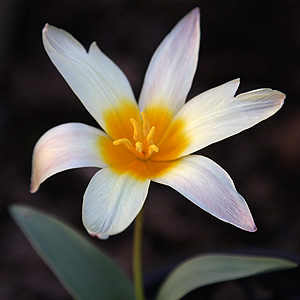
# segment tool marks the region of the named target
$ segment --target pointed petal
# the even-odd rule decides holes
[[[220,86],[207,91],[197,96],[185,104],[175,117],[174,122],[181,120],[184,124],[182,129],[184,133],[182,141],[177,141],[178,145],[183,144],[188,145],[180,155],[183,156],[192,153],[209,145],[236,134],[253,126],[263,120],[267,119],[278,111],[283,104],[285,98],[284,94],[278,91],[270,89],[260,89],[241,94],[235,97],[234,96],[239,84],[239,80],[234,80]],[[168,140],[168,132],[163,139]]]
[[[99,141],[101,137],[106,137],[107,135],[99,129],[80,123],[67,123],[53,128],[48,131],[40,138],[35,146],[33,153],[32,166],[31,188],[31,192],[36,192],[38,189],[40,184],[49,177],[59,172],[73,168],[86,167],[97,167],[101,168],[106,166],[106,165],[101,158],[99,147]]]
[[[83,209],[83,223],[90,234],[103,238],[119,233],[124,230],[130,225],[141,209],[144,203],[149,188],[150,180],[141,180],[136,178],[129,172],[122,174],[116,172],[109,168],[105,168],[96,173],[89,184],[84,196]]]
[[[53,63],[65,79],[71,88],[78,97],[89,112],[107,133],[106,123],[103,119],[103,114],[108,111],[111,113],[116,113],[121,101],[125,101],[134,106],[138,109],[131,87],[126,77],[120,69],[104,54],[100,51],[95,42],[90,47],[88,53],[80,43],[64,30],[46,24],[43,30],[43,42],[47,53]]]
[[[233,183],[230,177],[225,170],[211,160],[205,157],[196,155],[192,155],[180,159],[178,163],[164,175],[161,177],[153,179],[153,181],[170,186],[186,197],[196,205],[218,218],[233,225],[250,232],[256,231],[256,227],[246,202],[242,196],[237,192]]]
[[[197,65],[200,39],[200,27],[199,22],[200,16],[199,9],[195,8],[178,23],[162,42],[154,54],[150,62],[145,78],[139,102],[139,105],[142,111],[146,111],[157,106],[164,106],[168,108],[174,113],[178,111],[182,106],[190,89]]]

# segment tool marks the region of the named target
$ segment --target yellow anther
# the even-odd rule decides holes
[[[134,130],[134,134],[133,137],[134,141],[137,141],[141,139],[141,131],[140,127],[138,123],[134,118],[130,118],[130,120],[132,124]]]
[[[149,145],[148,154],[148,158],[151,154],[152,155],[153,152],[157,152],[156,153],[160,150],[159,149],[156,145],[151,145],[150,147]]]
[[[143,149],[143,146],[141,142],[137,142],[135,145],[136,147],[136,151],[140,153],[142,153]]]
[[[125,138],[121,138],[123,139],[120,139],[113,141],[113,144],[117,146],[121,146],[123,145],[127,147],[128,149],[132,149],[132,143],[130,142],[131,141]]]
[[[147,143],[150,145],[154,144],[153,143],[153,137],[155,133],[155,126],[152,126],[152,127],[146,138],[147,139]]]
[[[150,130],[150,126],[145,114],[142,111],[141,113],[143,120],[143,135],[146,136],[147,136]]]

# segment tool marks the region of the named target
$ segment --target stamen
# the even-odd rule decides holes
[[[136,151],[140,153],[142,153],[143,149],[143,146],[141,142],[137,142],[135,145],[136,147]]]
[[[143,120],[143,132],[144,136],[147,136],[150,130],[150,126],[145,114],[142,112],[141,113]]]
[[[140,140],[141,136],[141,131],[140,127],[138,123],[134,118],[130,118],[130,120],[132,124],[134,130],[134,134],[133,137],[134,141],[136,141]]]
[[[159,151],[159,148],[153,144],[153,138],[155,134],[156,129],[153,125],[150,129],[150,125],[144,113],[141,111],[143,126],[143,128],[140,127],[140,122],[136,121],[134,118],[130,118],[130,122],[132,123],[133,129],[133,134],[134,146],[130,139],[123,138],[113,141],[113,144],[117,146],[122,146],[130,150],[130,152],[136,155],[138,159],[145,161],[149,159],[152,154]]]
[[[152,126],[152,127],[146,138],[149,145],[152,145],[153,143],[153,137],[155,133],[155,126]]]
[[[147,157],[150,157],[154,151],[155,152],[157,153],[159,150],[159,149],[156,145],[151,145],[150,147],[149,145],[148,153]]]
[[[128,149],[132,149],[132,143],[130,142],[131,141],[125,138],[121,138],[123,139],[120,139],[113,141],[113,144],[117,146],[123,145],[127,147]]]

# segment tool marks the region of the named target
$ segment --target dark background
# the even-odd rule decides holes
[[[284,106],[276,115],[251,129],[200,151],[223,167],[231,175],[239,192],[245,197],[254,217],[258,229],[257,233],[248,233],[220,221],[195,206],[170,188],[152,183],[146,203],[144,246],[144,264],[147,286],[160,279],[172,264],[198,253],[217,251],[240,251],[272,253],[298,259],[300,254],[299,182],[300,152],[300,70],[299,66],[300,44],[300,1],[238,1],[148,0],[144,1],[90,0],[46,0],[42,1],[0,0],[0,124],[1,154],[0,239],[0,299],[29,300],[66,300],[70,297],[45,264],[37,255],[6,211],[9,204],[16,203],[27,203],[46,210],[63,218],[87,235],[81,223],[81,208],[83,192],[96,169],[81,169],[64,172],[48,179],[34,196],[29,193],[32,150],[37,139],[46,131],[56,125],[75,121],[97,126],[93,118],[88,114],[47,57],[42,45],[41,30],[46,22],[69,31],[86,47],[95,40],[103,51],[118,64],[130,80],[137,99],[147,66],[152,54],[163,38],[184,15],[198,5],[201,10],[201,47],[198,68],[189,97],[238,77],[242,79],[238,93],[262,87],[269,87],[286,93],[287,98]],[[206,287],[190,294],[185,299],[300,299],[299,270],[295,269]],[[132,225],[124,232],[105,241],[92,240],[107,251],[131,277]]]

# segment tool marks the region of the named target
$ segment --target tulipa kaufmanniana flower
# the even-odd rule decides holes
[[[282,105],[285,97],[283,93],[270,89],[259,89],[235,96],[239,83],[238,79],[229,82],[205,92],[184,103],[191,86],[197,64],[200,38],[199,9],[197,8],[186,15],[164,39],[152,57],[146,74],[138,105],[135,100],[130,84],[120,69],[92,43],[87,53],[81,44],[65,31],[48,25],[43,29],[43,42],[49,57],[75,93],[103,130],[79,123],[64,124],[51,129],[40,138],[34,149],[31,191],[35,192],[43,181],[54,174],[64,170],[81,167],[99,167],[100,169],[91,180],[84,195],[83,208],[83,223],[90,234],[103,238],[119,233],[129,226],[142,208],[151,181],[170,186],[201,208],[220,219],[248,231],[256,231],[256,227],[248,207],[243,197],[237,192],[229,175],[218,165],[206,157],[190,154],[211,144],[238,133],[273,115]]]

